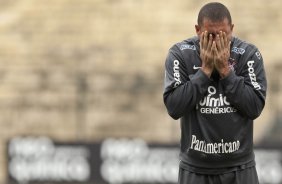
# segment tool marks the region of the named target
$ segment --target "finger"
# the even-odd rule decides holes
[[[204,32],[201,33],[200,42],[200,49],[204,48],[203,47],[204,33]]]
[[[220,37],[221,47],[223,48],[227,47],[227,45],[225,41],[226,34],[225,33],[225,32],[220,31]]]
[[[220,41],[220,36],[218,33],[216,36],[216,46],[219,52],[219,50],[222,50],[221,39]]]
[[[212,42],[211,51],[215,54],[219,53],[218,52],[217,46],[216,45],[216,41],[214,41]]]
[[[209,34],[208,42],[207,49],[208,50],[210,51],[212,46],[213,41],[213,37],[212,34]]]
[[[206,30],[204,33],[203,43],[203,47],[206,51],[207,47],[208,37],[207,38],[208,34]]]
[[[230,42],[228,42],[228,40],[227,36],[225,32],[223,32],[224,46],[230,47],[228,46],[230,46]]]
[[[218,53],[218,51],[216,45],[216,41],[213,41],[212,44],[211,51],[212,49],[213,59],[215,63]]]

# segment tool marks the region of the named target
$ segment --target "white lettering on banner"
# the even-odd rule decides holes
[[[173,63],[174,67],[173,65],[173,71],[174,79],[176,82],[175,81],[174,88],[175,88],[181,84],[180,75],[179,68],[179,64],[180,64],[178,60],[174,60]]]
[[[9,155],[11,158],[9,162],[9,172],[12,178],[16,180],[19,183],[28,183],[34,181],[70,181],[83,182],[87,181],[90,177],[91,172],[89,163],[88,158],[90,155],[89,150],[81,146],[56,146],[49,138],[43,137],[35,138],[37,137],[15,137],[9,144]]]
[[[252,84],[253,86],[256,90],[260,90],[261,88],[261,87],[257,81],[256,76],[253,65],[254,63],[254,61],[252,60],[247,62],[249,76]]]
[[[12,159],[9,165],[9,171],[11,175],[20,183],[25,183],[25,182],[38,180],[45,181],[81,181],[81,182],[85,181],[89,178],[90,174],[90,169],[87,160],[81,157],[68,158],[64,157],[60,157],[56,158],[45,158],[39,159],[35,161],[25,160],[21,158],[16,158]]]
[[[231,104],[227,101],[227,97],[222,94],[219,94],[218,97],[214,97],[215,94],[216,96],[217,90],[214,86],[209,86],[208,89],[208,95],[205,96],[199,103],[196,108],[198,109],[200,105],[200,112],[204,114],[219,114],[232,113],[238,111],[233,107],[229,105]]]
[[[149,148],[147,144],[143,140],[137,139],[107,139],[102,143],[101,152],[101,157],[103,161],[101,168],[101,174],[103,179],[107,182],[111,184],[121,183],[173,183],[177,182],[178,170],[178,165],[179,163],[178,158],[179,150],[176,148],[171,149],[163,148]]]
[[[223,138],[222,140],[221,138],[221,142],[213,143],[206,143],[206,141],[202,140],[198,140],[196,136],[194,135],[192,135],[192,137],[190,149],[191,149],[209,154],[215,154],[219,153],[226,154],[235,152],[235,151],[239,150],[240,146],[240,142],[239,140],[232,142],[224,142]]]

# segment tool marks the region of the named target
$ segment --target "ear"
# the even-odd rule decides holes
[[[200,36],[201,34],[201,26],[197,25],[195,25],[195,30],[197,35]]]
[[[233,31],[234,25],[235,24],[231,24],[231,31]]]

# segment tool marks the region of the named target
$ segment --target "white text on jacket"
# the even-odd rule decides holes
[[[174,60],[173,63],[173,70],[174,80],[176,81],[174,85],[174,89],[175,88],[181,84],[180,76],[179,69],[179,61],[178,60]]]
[[[253,86],[256,90],[260,90],[261,88],[261,87],[257,81],[256,74],[254,72],[254,66],[253,68],[254,61],[252,60],[247,62],[249,76],[252,84]]]
[[[209,154],[216,154],[221,153],[225,154],[232,153],[240,149],[240,141],[238,140],[231,142],[225,142],[222,138],[220,142],[212,143],[206,143],[206,141],[204,140],[198,140],[196,136],[197,135],[192,135],[192,137],[190,149],[191,149]]]

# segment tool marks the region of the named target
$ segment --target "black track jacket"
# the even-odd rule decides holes
[[[200,68],[201,65],[199,41],[198,37],[194,37],[175,44],[169,51],[165,65],[165,72],[164,91],[163,96],[165,105],[170,116],[175,119],[180,119],[181,125],[181,149],[180,158],[183,163],[196,167],[203,168],[222,168],[239,166],[254,161],[253,142],[253,120],[259,116],[262,111],[265,104],[266,92],[267,85],[262,56],[256,47],[235,37],[232,38],[230,53],[229,66],[232,72],[222,80],[215,76],[209,79]]]

